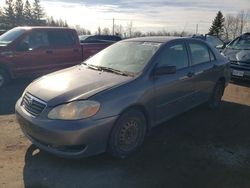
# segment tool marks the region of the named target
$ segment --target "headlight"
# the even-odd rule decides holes
[[[50,119],[72,120],[75,120],[87,118],[93,116],[99,111],[100,107],[100,103],[93,101],[85,100],[87,101],[77,101],[66,104],[61,105],[54,108],[49,112],[48,117]]]

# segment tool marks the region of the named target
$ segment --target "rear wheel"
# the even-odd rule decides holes
[[[8,74],[5,70],[1,69],[0,70],[0,88],[7,84],[10,80],[10,78]]]
[[[224,93],[225,86],[224,82],[220,80],[220,81],[217,82],[215,86],[211,97],[209,101],[209,106],[211,109],[215,109],[218,108],[221,103],[221,100]]]
[[[146,120],[144,116],[144,114],[139,111],[135,110],[131,110],[127,112],[123,113],[116,123],[111,133],[109,141],[108,149],[109,155],[110,153],[113,157],[120,158],[124,158],[126,157],[138,149],[142,144],[143,143],[146,132]]]

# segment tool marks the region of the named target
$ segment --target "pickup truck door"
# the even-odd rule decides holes
[[[176,66],[177,70],[175,74],[168,74],[155,77],[155,81],[154,85],[155,89],[156,118],[158,123],[162,122],[180,113],[185,111],[190,108],[193,104],[193,97],[195,92],[195,88],[193,82],[193,76],[194,72],[193,68],[189,66],[189,60],[187,51],[185,43],[182,41],[177,41],[179,42],[174,42],[166,46],[161,52],[158,57],[157,63],[158,61],[157,68],[163,65],[172,66]]]
[[[31,31],[31,32],[24,36],[18,43],[16,47],[16,51],[14,53],[11,57],[10,61],[13,65],[12,64],[14,74],[17,76],[21,76],[34,75],[41,74],[44,72],[48,72],[50,71],[52,67],[51,62],[52,64],[52,59],[51,54],[47,53],[50,51],[51,47],[48,41],[47,31]]]
[[[57,70],[65,68],[76,65],[82,62],[82,53],[81,48],[77,34],[70,30],[56,30],[54,31],[50,31],[49,34],[49,40],[51,44],[53,47],[49,53],[53,58],[53,66],[54,70]]]

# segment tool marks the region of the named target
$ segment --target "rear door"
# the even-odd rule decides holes
[[[49,36],[49,40],[52,46],[52,48],[50,52],[49,52],[53,57],[53,70],[57,70],[72,66],[80,63],[82,59],[82,55],[81,48],[79,43],[78,38],[76,40],[76,34],[72,31],[74,30],[59,29],[61,30],[50,30],[48,36]]]
[[[193,77],[196,89],[195,103],[199,104],[205,101],[210,97],[215,83],[218,78],[218,74],[216,64],[215,65],[216,60],[215,56],[210,48],[205,43],[198,41],[193,40],[189,40],[188,43],[188,47],[191,58],[191,65],[194,69],[195,73]]]
[[[182,41],[178,41],[170,43],[164,48],[158,56],[157,61],[157,65],[158,67],[166,65],[169,66],[176,66],[177,72],[173,74],[158,76],[155,79],[155,92],[156,110],[156,114],[157,122],[159,123],[190,108],[193,103],[193,96],[195,92],[195,87],[193,81],[193,77],[194,72],[193,68],[189,66],[189,60],[187,51],[186,46],[184,40],[180,40]]]

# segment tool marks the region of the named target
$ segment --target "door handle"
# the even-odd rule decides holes
[[[53,51],[51,50],[47,50],[46,53],[49,54],[53,54]]]
[[[193,76],[194,74],[194,72],[189,72],[187,75],[189,78]]]

